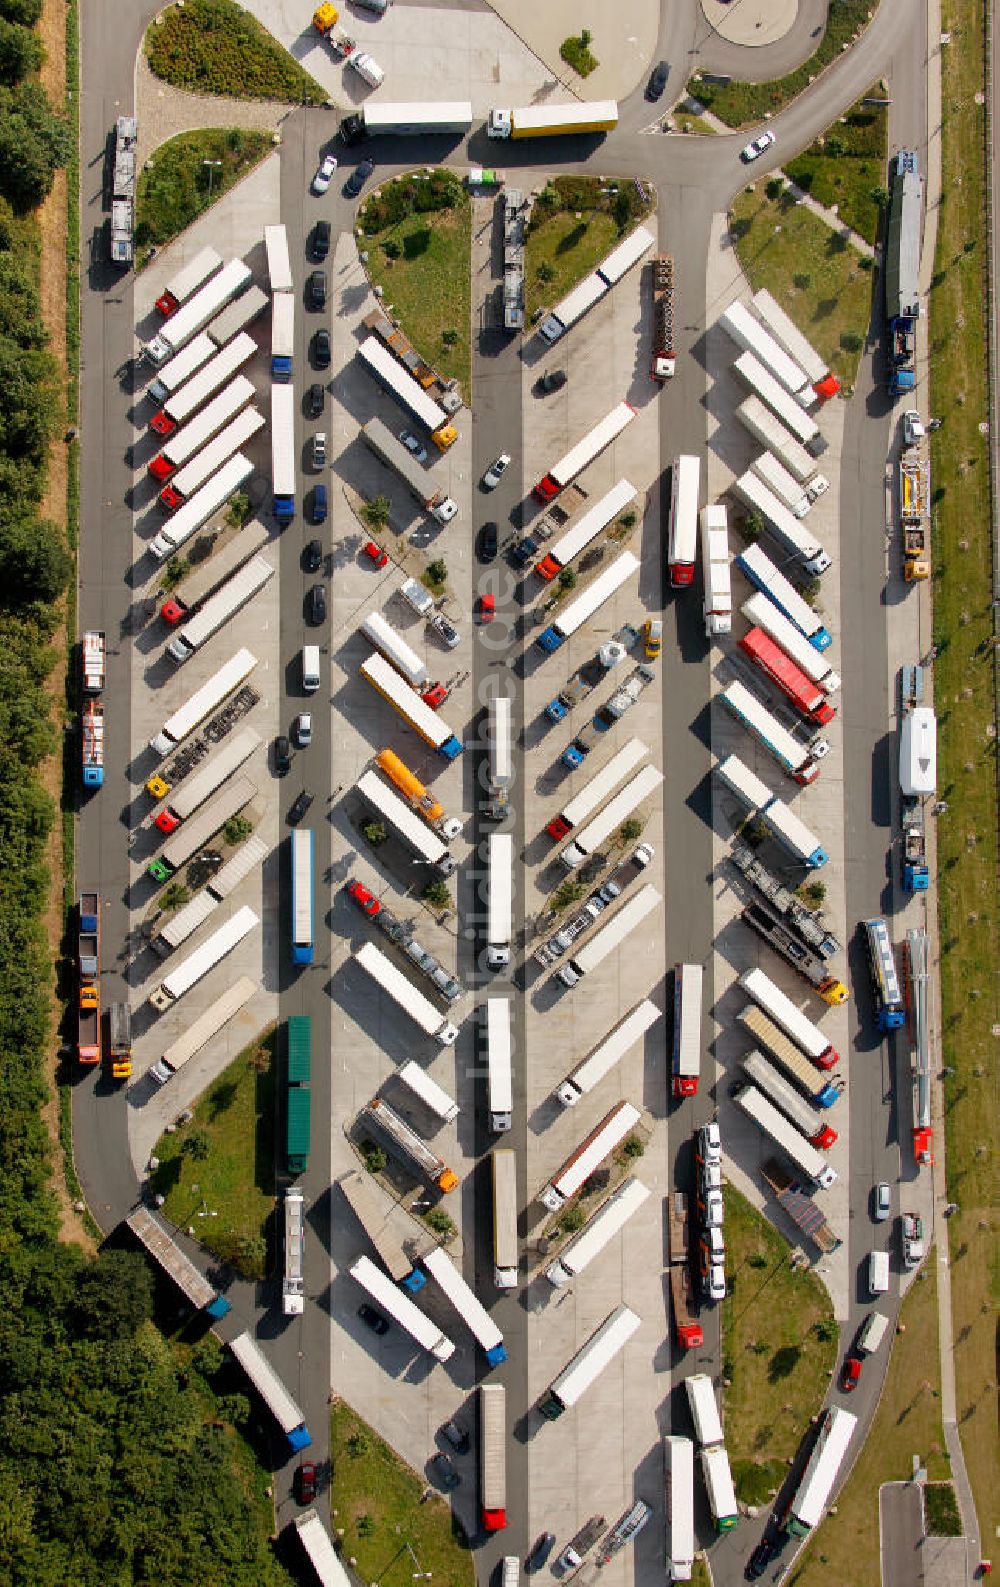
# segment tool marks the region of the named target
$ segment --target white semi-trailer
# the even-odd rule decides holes
[[[537,647],[545,654],[550,654],[559,648],[591,618],[638,570],[640,565],[633,553],[626,551],[594,579],[592,583],[563,610],[535,641]]]
[[[819,1188],[829,1189],[836,1181],[837,1175],[820,1153],[805,1137],[755,1085],[747,1084],[734,1092],[734,1098],[739,1106],[775,1144],[779,1146],[807,1179]]]
[[[430,1002],[374,944],[366,943],[354,954],[354,962],[360,965],[389,997],[395,1001],[427,1035],[434,1038],[443,1046],[453,1045],[458,1035],[458,1027],[444,1017]]]
[[[619,1186],[584,1227],[567,1244],[556,1259],[545,1270],[545,1276],[554,1287],[562,1287],[580,1275],[617,1235],[632,1216],[650,1196],[650,1190],[638,1180],[630,1177]]]
[[[229,262],[174,313],[153,340],[142,348],[143,355],[155,365],[164,363],[176,354],[222,310],[252,282],[251,272],[242,260],[234,259]]]
[[[766,451],[752,459],[751,468],[768,488],[792,513],[796,519],[802,520],[811,508],[812,502],[793,475],[773,453]]]
[[[250,977],[238,977],[174,1042],[167,1047],[148,1072],[158,1085],[166,1084],[193,1057],[218,1035],[227,1023],[238,1014],[260,988]]]
[[[656,792],[663,780],[663,775],[656,767],[648,766],[640,771],[574,838],[559,856],[561,864],[568,870],[574,869],[599,850],[621,824],[648,798]]]
[[[218,631],[267,584],[275,571],[273,565],[260,555],[254,558],[230,578],[227,582],[179,631],[166,647],[166,652],[175,664],[182,664],[203,644]]]
[[[488,926],[487,965],[490,970],[500,969],[509,964],[512,929],[512,900],[514,859],[512,833],[491,833],[488,837]]]
[[[488,1085],[488,1102],[491,1129],[497,1133],[511,1130],[513,1108],[511,1046],[511,999],[504,997],[490,997],[486,1004],[486,1022]]]
[[[456,862],[447,846],[438,835],[395,791],[384,783],[374,770],[368,769],[359,779],[356,786],[358,792],[369,806],[391,827],[415,856],[445,876],[450,875],[456,868]]]
[[[830,372],[827,362],[821,357],[791,318],[766,289],[759,289],[752,297],[751,301],[754,312],[782,348],[804,371],[817,395],[827,398],[839,391],[839,383]]]
[[[539,1193],[539,1201],[551,1211],[557,1211],[578,1192],[584,1183],[615,1149],[640,1120],[639,1111],[630,1103],[622,1101],[612,1108],[570,1155]]]
[[[641,1319],[625,1305],[619,1305],[605,1320],[553,1381],[538,1405],[541,1416],[553,1421],[576,1404],[640,1327]]]
[[[762,399],[806,450],[817,456],[827,449],[827,443],[814,419],[801,406],[787,389],[761,362],[752,352],[743,352],[733,366],[738,377],[751,393]]]
[[[739,978],[739,985],[816,1064],[825,1069],[833,1068],[839,1061],[839,1055],[819,1028],[758,967],[743,973]]]
[[[448,1300],[465,1322],[482,1348],[489,1366],[498,1366],[508,1359],[508,1353],[503,1341],[503,1335],[451,1259],[441,1247],[435,1247],[422,1258],[422,1265],[442,1290]]]
[[[736,408],[737,417],[753,437],[765,448],[779,459],[802,487],[808,486],[814,500],[829,488],[829,481],[817,471],[816,461],[758,396],[749,396]]]
[[[566,987],[574,987],[580,978],[596,968],[607,956],[618,948],[631,931],[643,921],[661,902],[661,896],[652,884],[645,884],[612,918],[606,925],[586,941],[556,973],[559,981]]]
[[[743,603],[741,610],[752,626],[759,627],[782,649],[807,677],[827,694],[834,694],[841,686],[841,676],[833,669],[825,653],[812,645],[799,629],[768,596],[758,590]]]
[[[162,407],[150,421],[150,429],[158,436],[167,437],[188,420],[238,373],[257,351],[256,344],[248,334],[242,333],[221,349],[189,380],[167,398]]]
[[[760,362],[796,399],[806,409],[817,400],[805,372],[743,303],[736,301],[720,315],[720,322],[741,351],[753,354]]]
[[[565,1107],[573,1107],[605,1077],[637,1042],[641,1040],[660,1017],[660,1010],[648,999],[644,999],[619,1021],[556,1090],[557,1100]]]
[[[149,549],[152,556],[160,563],[173,555],[241,490],[253,473],[253,464],[241,453],[236,453],[182,506],[150,543]]]
[[[570,799],[559,814],[550,820],[545,829],[550,838],[557,842],[585,821],[636,768],[648,753],[648,747],[640,739],[632,738],[597,772],[590,776],[581,790]]]
[[[755,472],[749,470],[734,481],[732,490],[745,506],[762,517],[768,530],[789,556],[794,558],[809,575],[817,578],[830,567],[832,560],[822,545],[775,493]]]
[[[694,1525],[694,1445],[690,1439],[676,1435],[666,1435],[663,1440],[665,1487],[666,1553],[668,1578],[673,1583],[691,1581],[696,1543]]]
[[[184,961],[166,976],[162,982],[149,994],[149,1003],[158,1012],[165,1010],[185,994],[245,938],[259,923],[259,918],[250,906],[243,906]]]
[[[426,665],[381,613],[372,612],[362,622],[361,631],[382,655],[390,662],[413,689],[420,690],[430,682],[430,674]]]
[[[731,632],[733,607],[726,507],[720,503],[712,503],[701,509],[700,517],[702,562],[704,583],[703,608],[706,635],[711,638]]]
[[[397,1324],[438,1361],[443,1363],[451,1358],[455,1350],[454,1344],[415,1304],[412,1299],[372,1262],[366,1255],[361,1255],[349,1268],[350,1274]]]
[[[245,408],[229,423],[182,468],[175,473],[159,493],[158,499],[162,507],[171,512],[193,497],[200,487],[207,483],[232,456],[240,451],[264,426],[264,418],[253,406]]]

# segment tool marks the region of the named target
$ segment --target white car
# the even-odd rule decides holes
[[[880,1182],[875,1186],[874,1205],[874,1221],[879,1222],[885,1221],[890,1217],[892,1202],[891,1188],[887,1182]]]
[[[717,1228],[722,1227],[724,1220],[724,1207],[722,1191],[714,1188],[704,1191],[704,1200],[698,1205],[702,1215],[702,1223],[707,1228]]]
[[[418,615],[424,616],[433,609],[433,599],[430,593],[417,580],[409,578],[400,586],[399,593]]]
[[[457,647],[460,642],[460,634],[453,624],[439,612],[435,612],[428,618],[428,622],[450,650]]]
[[[510,454],[501,454],[486,471],[482,480],[483,488],[488,491],[495,489],[512,461]]]
[[[725,1256],[725,1240],[721,1228],[713,1227],[702,1231],[700,1237],[700,1247],[703,1267],[707,1264],[724,1262]]]
[[[906,410],[903,415],[903,433],[904,443],[907,447],[916,445],[926,438],[926,429],[921,420],[917,410]]]
[[[726,1289],[725,1268],[723,1263],[712,1263],[703,1276],[704,1293],[709,1300],[715,1302],[724,1300],[726,1296]]]
[[[413,456],[417,462],[422,463],[427,461],[428,454],[427,450],[422,444],[418,437],[405,429],[399,432],[399,439],[406,448]]]
[[[299,747],[308,747],[312,741],[312,714],[304,711],[296,717],[294,728],[295,737]]]
[[[312,438],[312,465],[315,470],[320,470],[325,466],[327,441],[326,432],[316,432]]]
[[[768,129],[759,135],[742,149],[740,157],[744,163],[749,163],[755,160],[776,142],[776,135]]]
[[[722,1154],[720,1129],[718,1123],[713,1121],[706,1124],[698,1131],[698,1155],[705,1164],[721,1163]]]
[[[314,176],[312,183],[312,192],[317,195],[324,195],[329,188],[333,175],[337,168],[338,162],[336,156],[328,155],[323,159]]]

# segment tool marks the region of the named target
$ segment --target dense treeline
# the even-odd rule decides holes
[[[147,1261],[135,1251],[104,1250],[95,1260],[59,1238],[50,1146],[41,1111],[46,1094],[45,1056],[55,1038],[49,1017],[56,942],[47,941],[42,912],[58,886],[47,870],[46,847],[57,813],[38,769],[60,746],[47,689],[60,655],[56,641],[72,562],[61,527],[41,516],[47,447],[65,422],[58,370],[47,348],[38,295],[38,235],[29,210],[50,190],[54,171],[69,153],[69,132],[36,82],[19,80],[36,68],[40,53],[31,30],[42,0],[0,0],[0,1296],[0,1580],[8,1587],[86,1587],[155,1582],[161,1587],[286,1583],[260,1523],[260,1478],[233,1427],[251,1414],[240,1385],[218,1380],[226,1365],[211,1337],[194,1347],[168,1343],[152,1324],[153,1282]],[[220,1400],[209,1383],[231,1392]]]

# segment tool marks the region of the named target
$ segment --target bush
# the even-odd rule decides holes
[[[556,274],[554,266],[547,260],[543,260],[539,265],[537,271],[537,276],[539,280],[546,284],[554,279]]]
[[[559,574],[558,583],[560,589],[566,591],[570,591],[575,588],[577,581],[577,574],[573,568],[569,567],[562,569]]]
[[[925,1521],[927,1532],[934,1536],[961,1536],[961,1521],[953,1485],[948,1482],[926,1483],[924,1490]]]
[[[631,1161],[636,1159],[644,1155],[645,1149],[645,1145],[637,1135],[628,1136],[623,1144],[623,1152],[626,1158]]]
[[[624,845],[636,841],[640,838],[644,826],[640,819],[633,817],[626,820],[619,829],[617,836],[619,842]]]
[[[423,898],[430,906],[436,909],[452,908],[453,901],[447,884],[441,879],[435,879],[428,883],[423,892]]]
[[[570,878],[561,883],[554,894],[552,902],[555,911],[561,911],[570,907],[581,899],[584,893],[583,884]]]
[[[560,1218],[560,1230],[566,1234],[573,1234],[582,1229],[586,1220],[584,1212],[580,1206],[575,1204],[568,1207],[562,1214]]]
[[[784,179],[780,176],[773,176],[767,182],[765,188],[766,195],[770,200],[775,201],[781,197],[785,186]]]
[[[362,1153],[368,1172],[374,1175],[384,1172],[387,1165],[387,1157],[384,1151],[374,1143],[366,1142],[362,1147]]]
[[[11,22],[19,23],[26,27],[32,27],[40,20],[43,7],[43,0],[0,0],[0,16]]]
[[[377,821],[370,821],[363,824],[361,828],[362,835],[367,843],[373,847],[377,847],[386,842],[388,835],[385,825]]]
[[[757,541],[763,533],[765,527],[763,517],[757,511],[751,511],[745,515],[741,522],[741,531],[745,539],[751,543]]]
[[[444,1208],[436,1207],[429,1210],[425,1216],[425,1221],[432,1230],[444,1238],[452,1238],[457,1231],[456,1226]]]
[[[425,575],[433,586],[443,586],[447,578],[447,567],[445,561],[439,558],[429,563]]]
[[[378,495],[362,507],[361,514],[368,527],[376,531],[384,528],[389,521],[391,506],[389,499],[383,495]]]
[[[187,575],[190,570],[191,563],[182,556],[174,556],[169,559],[162,573],[160,583],[163,590],[168,593],[174,589]]]
[[[793,284],[800,290],[806,290],[811,284],[811,275],[807,272],[795,272],[793,275]]]
[[[230,818],[223,827],[223,835],[227,844],[234,847],[246,840],[251,834],[253,830],[253,823],[246,817],[239,814]]]
[[[863,345],[863,339],[861,335],[852,331],[845,331],[840,334],[839,342],[845,351],[853,353],[860,351]]]
[[[175,6],[165,11],[159,24],[154,23],[146,33],[145,47],[150,70],[164,81],[191,92],[228,96],[240,99],[270,99],[293,104],[325,104],[325,90],[293,60],[292,56],[250,15],[231,0],[187,0],[183,8]]]
[[[600,63],[589,48],[592,38],[591,33],[585,28],[579,36],[572,36],[563,41],[560,47],[560,57],[582,77],[590,75]]]

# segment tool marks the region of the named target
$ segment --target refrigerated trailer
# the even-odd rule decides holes
[[[161,758],[169,753],[202,723],[233,691],[243,684],[257,665],[257,659],[247,648],[242,648],[232,657],[176,711],[167,720],[158,734],[149,741],[149,747]]]
[[[178,584],[174,585],[160,609],[160,615],[168,625],[174,626],[190,615],[222,586],[228,578],[271,542],[271,535],[258,519],[253,521],[225,542],[222,549],[194,565],[191,570]]]
[[[829,488],[829,480],[818,474],[816,461],[759,397],[753,395],[744,399],[736,409],[737,417],[754,439],[778,459],[802,487],[809,485],[816,498]]]
[[[806,412],[782,383],[770,373],[752,352],[743,352],[733,366],[738,377],[751,393],[759,398],[774,412],[794,438],[813,456],[817,456],[827,449],[827,443],[814,419]]]
[[[397,1078],[403,1084],[442,1122],[451,1122],[459,1116],[459,1106],[449,1094],[414,1061],[409,1060],[398,1069]]]
[[[207,334],[216,347],[222,347],[261,316],[267,308],[270,301],[269,295],[256,285],[252,286],[212,320],[207,328]]]
[[[660,1018],[660,1010],[648,999],[644,999],[619,1020],[584,1060],[556,1089],[556,1098],[563,1107],[573,1107],[607,1075]]]
[[[784,1529],[793,1537],[804,1537],[821,1521],[830,1501],[832,1493],[858,1421],[855,1415],[838,1406],[829,1406],[825,1412],[808,1462],[783,1519]]]
[[[722,702],[772,756],[789,777],[801,785],[809,785],[819,774],[819,765],[812,745],[804,745],[764,706],[763,702],[740,682],[736,681],[727,686],[719,696]]]
[[[315,1574],[319,1587],[351,1587],[351,1578],[342,1562],[327,1531],[315,1510],[310,1509],[294,1518],[294,1527]]]
[[[249,935],[259,924],[258,915],[248,906],[243,906],[184,961],[168,974],[149,996],[149,1004],[158,1012],[162,1012],[183,996]]]
[[[728,1455],[724,1445],[720,1444],[706,1448],[702,1448],[699,1455],[711,1514],[717,1530],[723,1532],[733,1529],[737,1525],[738,1515],[737,1504]]]
[[[839,1055],[816,1025],[757,967],[743,973],[739,979],[740,986],[809,1057],[822,1068],[829,1069],[839,1063]]]
[[[273,576],[275,569],[263,556],[258,555],[229,579],[225,586],[203,605],[197,614],[183,626],[166,647],[166,652],[177,665],[182,664],[203,644],[223,627],[231,618],[254,598]]]
[[[636,415],[635,407],[624,401],[618,404],[596,425],[560,460],[550,469],[534,487],[533,493],[538,501],[547,502],[553,499],[604,451],[622,432]]]
[[[632,1104],[622,1101],[615,1105],[584,1139],[541,1190],[538,1199],[551,1211],[557,1211],[578,1192],[584,1183],[615,1149],[640,1120],[640,1113]]]
[[[700,522],[703,580],[704,584],[703,609],[706,635],[710,638],[731,632],[733,607],[726,507],[721,502],[707,505],[700,513]]]
[[[617,1235],[632,1216],[650,1196],[649,1188],[631,1176],[619,1186],[578,1233],[573,1236],[553,1262],[544,1270],[546,1278],[555,1287],[562,1287],[580,1275]]]
[[[783,1150],[804,1176],[818,1188],[829,1189],[836,1181],[837,1175],[822,1156],[803,1135],[755,1085],[747,1084],[734,1091],[733,1096],[738,1105],[768,1137]]]
[[[452,1191],[458,1184],[457,1176],[403,1120],[380,1097],[376,1097],[361,1111],[360,1120],[372,1126],[382,1139],[386,1140],[395,1154],[407,1162],[415,1173],[443,1192]]]
[[[720,780],[749,810],[757,812],[763,809],[773,797],[771,791],[755,773],[735,754],[730,754],[716,764],[715,770]]]
[[[264,235],[269,285],[272,294],[290,293],[294,287],[290,262],[286,229],[284,225],[269,225],[264,227]]]
[[[165,318],[171,316],[203,286],[222,266],[222,258],[212,247],[205,247],[171,278],[156,301],[156,307]]]
[[[379,612],[372,612],[361,622],[361,631],[383,657],[392,664],[413,690],[419,690],[430,682],[430,675],[427,666],[384,617]]]
[[[588,277],[541,320],[539,334],[545,343],[551,345],[578,321],[588,309],[624,277],[645,255],[653,245],[654,237],[645,227],[639,226],[611,251]]]
[[[434,474],[424,467],[382,421],[376,417],[371,419],[361,430],[362,436],[371,451],[403,481],[413,499],[439,523],[448,523],[457,515],[458,509],[456,502],[434,483]]]
[[[563,610],[534,642],[544,655],[551,654],[595,615],[602,605],[614,595],[639,568],[639,562],[632,552],[625,551],[617,560],[596,577],[592,583]]]
[[[498,1289],[517,1288],[519,1260],[517,1224],[517,1157],[515,1151],[505,1148],[495,1148],[491,1154],[491,1181],[493,1212],[494,1283]]]
[[[830,371],[829,366],[767,289],[760,289],[750,298],[754,313],[784,350],[804,371],[815,393],[824,400],[835,395],[841,384]]]
[[[458,1028],[443,1016],[431,1003],[373,943],[365,943],[354,955],[354,962],[362,967],[388,996],[429,1036],[435,1038],[441,1046],[451,1046],[458,1037]]]
[[[150,543],[149,552],[160,563],[173,555],[241,490],[253,473],[253,464],[241,453],[237,453],[182,506]]]
[[[509,964],[513,919],[513,835],[508,833],[490,833],[487,838],[488,852],[487,884],[488,890],[487,949],[486,959],[488,970],[498,970]]]
[[[256,344],[248,334],[242,333],[220,350],[174,393],[170,395],[150,421],[149,427],[157,436],[168,437],[181,425],[185,423],[237,374],[257,351]]]
[[[358,347],[357,354],[372,376],[405,410],[413,420],[426,428],[439,451],[445,451],[457,438],[457,432],[443,408],[430,396],[384,344],[374,335],[369,335]]]
[[[663,775],[656,767],[648,766],[637,773],[631,780],[575,837],[559,856],[560,863],[568,870],[574,869],[586,859],[599,851],[601,847],[644,800],[652,796],[663,781]]]
[[[165,800],[153,818],[153,824],[160,832],[168,834],[189,817],[237,770],[262,742],[259,734],[251,726],[244,726],[225,740],[196,774],[185,780]]]
[[[484,1351],[487,1363],[491,1367],[499,1365],[508,1359],[508,1353],[503,1341],[503,1335],[451,1259],[441,1247],[435,1247],[422,1258],[422,1264],[444,1293],[447,1299],[462,1318]]]
[[[164,1084],[221,1031],[225,1024],[239,1012],[258,990],[258,985],[251,978],[243,976],[239,978],[172,1043],[167,1047],[148,1073],[157,1084]]]
[[[161,507],[172,512],[193,496],[204,485],[264,427],[264,417],[253,407],[246,407],[185,465],[175,473],[159,493],[158,498]]]
[[[687,1376],[683,1381],[697,1441],[704,1448],[723,1443],[724,1433],[711,1377],[703,1372]]]
[[[492,695],[488,709],[489,762],[490,789],[496,794],[508,789],[514,781],[512,708],[512,698],[507,695]]]
[[[243,1369],[255,1390],[276,1419],[292,1450],[296,1452],[308,1446],[312,1441],[301,1410],[292,1398],[257,1344],[247,1331],[230,1342],[230,1348],[238,1363]]]
[[[252,277],[249,269],[240,259],[233,259],[208,281],[174,313],[153,340],[142,348],[143,355],[155,365],[164,363],[179,351],[250,284]]]
[[[783,348],[771,333],[750,311],[745,304],[738,301],[731,304],[720,316],[720,323],[742,352],[752,354],[796,399],[802,408],[807,408],[817,399],[805,372]]]
[[[286,525],[294,519],[296,491],[295,403],[296,395],[292,384],[271,383],[271,408],[272,512],[279,524]]]
[[[455,1352],[454,1344],[415,1304],[412,1299],[372,1262],[366,1255],[361,1255],[349,1267],[350,1274],[390,1317],[438,1362],[447,1362]]]
[[[624,941],[625,937],[661,903],[660,893],[648,883],[634,897],[621,907],[609,922],[573,953],[567,963],[557,973],[557,977],[564,986],[573,987],[581,977],[594,969]]]
[[[253,383],[245,375],[238,375],[191,420],[171,437],[148,465],[148,472],[158,481],[164,480],[189,460],[252,402],[255,395]]]
[[[648,746],[638,739],[632,738],[596,773],[590,777],[583,787],[546,826],[546,833],[555,841],[559,841],[586,820],[635,769],[648,753]]]
[[[823,1120],[820,1114],[816,1112],[763,1054],[755,1050],[741,1058],[741,1065],[749,1080],[771,1100],[806,1137],[809,1142],[820,1151],[827,1151],[837,1140],[839,1133]]]
[[[841,678],[832,668],[825,652],[817,650],[800,630],[766,594],[758,590],[743,603],[741,610],[752,626],[763,630],[810,680],[826,694],[835,693],[841,687]]]
[[[559,540],[535,565],[534,571],[545,581],[550,581],[585,551],[620,513],[624,512],[635,499],[637,492],[629,480],[623,478],[595,503],[589,506],[577,517]]]
[[[673,974],[673,1035],[671,1068],[673,1097],[683,1097],[697,1094],[701,1054],[703,967],[699,964],[676,964]]]
[[[832,560],[816,537],[789,509],[755,472],[749,470],[736,479],[731,489],[744,505],[763,518],[766,528],[786,553],[790,556],[812,577],[818,577],[830,567]]]
[[[391,1213],[396,1209],[394,1203],[386,1203],[377,1190],[370,1176],[355,1169],[343,1176],[337,1183],[380,1259],[393,1280],[411,1293],[418,1293],[426,1283],[426,1277],[408,1256],[391,1223]]]
[[[146,395],[153,400],[162,403],[181,388],[217,351],[217,346],[206,330],[199,334],[161,368],[147,389]]]
[[[822,689],[814,683],[765,631],[759,627],[753,627],[739,640],[739,647],[807,720],[817,725],[827,725],[835,716],[835,709]]]
[[[815,611],[778,569],[759,545],[755,544],[750,546],[736,558],[736,564],[752,584],[768,598],[818,651],[826,650],[832,643],[832,637]]]
[[[492,997],[487,1000],[485,1033],[487,1042],[488,1102],[491,1129],[497,1133],[511,1130],[512,1124],[511,1000],[505,997]]]
[[[695,1549],[694,1510],[694,1445],[690,1439],[676,1435],[666,1435],[663,1440],[665,1487],[666,1557],[668,1578],[671,1583],[691,1581]]]
[[[187,1301],[198,1310],[215,1319],[225,1316],[231,1309],[231,1303],[214,1288],[191,1261],[150,1210],[143,1206],[137,1206],[125,1220],[127,1226],[143,1246],[173,1280]]]
[[[936,720],[933,708],[918,706],[905,712],[900,732],[899,771],[900,789],[905,798],[917,799],[934,795],[936,788]]]
[[[369,656],[359,669],[361,674],[417,734],[446,760],[454,760],[462,751],[462,744],[438,715],[406,683],[396,670],[380,655]]]
[[[819,1070],[761,1008],[751,1004],[743,1008],[737,1017],[741,1025],[774,1059],[784,1073],[794,1079],[811,1102],[820,1108],[829,1108],[840,1098],[844,1084],[836,1077],[830,1078]]]
[[[386,785],[373,770],[368,770],[357,780],[356,789],[363,799],[391,828],[416,857],[434,868],[444,877],[453,873],[457,863],[446,845],[434,830],[391,788]]]
[[[575,1405],[624,1347],[641,1325],[641,1319],[623,1303],[612,1311],[553,1381],[538,1405],[539,1413],[548,1420],[555,1420]]]
[[[507,1440],[505,1387],[499,1384],[481,1384],[479,1388],[479,1455],[480,1517],[485,1531],[494,1532],[506,1528],[506,1456]]]
[[[682,454],[674,458],[671,468],[671,497],[668,524],[668,567],[670,583],[673,587],[686,587],[692,583],[697,549],[698,515],[698,498],[700,490],[700,460],[697,456]]]

